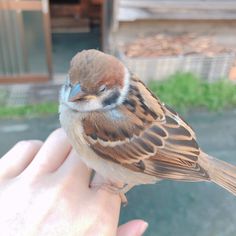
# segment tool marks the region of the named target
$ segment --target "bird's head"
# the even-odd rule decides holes
[[[129,86],[129,73],[127,69],[119,60],[112,56],[101,52],[100,51],[91,49],[92,50],[85,50],[75,55],[72,60],[67,79],[61,90],[61,102],[65,104],[74,110],[82,112],[92,111],[112,108],[122,103],[128,92]]]

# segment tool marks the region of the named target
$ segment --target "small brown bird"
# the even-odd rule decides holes
[[[211,181],[217,184],[236,195],[236,167],[208,155],[199,148],[194,131],[176,112],[162,102],[134,75],[116,58],[96,50],[84,50],[76,55],[72,60],[68,78],[61,91],[60,104],[60,121],[72,144],[86,164],[106,179],[110,188],[124,193],[134,185],[154,183],[163,179],[183,181]],[[119,189],[117,183],[122,183],[125,187]]]

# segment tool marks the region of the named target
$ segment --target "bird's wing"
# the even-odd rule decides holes
[[[199,166],[197,162],[200,151],[193,131],[189,125],[174,111],[165,105],[161,103],[159,99],[152,94],[140,80],[133,79],[130,88],[128,97],[119,108],[102,112],[93,112],[83,120],[84,136],[85,139],[96,154],[102,158],[118,163],[127,168],[132,170],[161,178],[190,181],[197,181],[209,178],[207,172]]]

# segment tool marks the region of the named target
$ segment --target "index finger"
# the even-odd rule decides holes
[[[67,137],[65,133],[62,129],[57,129],[49,135],[49,136],[46,140],[41,148],[32,162],[25,171],[24,175],[42,175],[44,174],[53,172],[57,170],[62,164],[65,160],[69,154],[72,148]]]

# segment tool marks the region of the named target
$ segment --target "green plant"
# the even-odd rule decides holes
[[[0,116],[1,118],[5,118],[12,117],[10,118],[17,117],[28,117],[44,115],[52,114],[56,114],[58,111],[58,104],[56,103],[40,103],[42,104],[37,104],[27,105],[16,107],[8,107],[4,106],[0,107]]]
[[[201,107],[206,108],[209,110],[220,110],[224,108],[228,108],[236,106],[236,85],[231,82],[227,80],[223,80],[212,83],[206,82],[189,73],[178,73],[163,81],[152,81],[149,83],[149,87],[162,101],[178,110],[183,111],[188,109]]]

